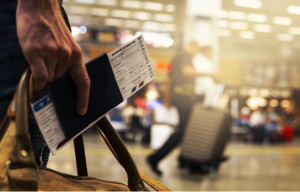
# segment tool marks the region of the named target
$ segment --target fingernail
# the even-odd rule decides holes
[[[78,114],[82,116],[86,114],[87,110],[87,108],[79,108],[78,110]]]

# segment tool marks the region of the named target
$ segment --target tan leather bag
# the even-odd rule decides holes
[[[46,168],[38,167],[35,161],[30,139],[28,132],[28,111],[29,103],[32,93],[31,74],[29,68],[23,75],[19,83],[14,100],[9,107],[7,114],[0,127],[0,190],[7,191],[12,190],[23,191],[27,190],[34,191],[40,190],[45,191],[130,191],[148,191],[144,183],[145,182],[157,191],[170,191],[168,188],[143,173],[139,172],[133,160],[124,144],[109,122],[106,118],[101,119],[95,126],[107,144],[114,155],[127,172],[128,178],[128,185],[123,184],[118,182],[106,181],[95,178],[89,177],[87,175],[83,141],[81,136],[75,140],[75,146],[78,176],[69,175]]]

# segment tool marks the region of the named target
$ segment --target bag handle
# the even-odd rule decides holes
[[[113,153],[116,158],[119,162],[124,168],[127,174],[128,178],[128,186],[131,191],[149,191],[145,186],[139,174],[137,167],[126,147],[115,130],[112,126],[109,121],[106,117],[105,117],[100,120],[94,125],[97,129],[98,130],[102,131],[106,142],[111,150],[114,151]],[[101,130],[100,129],[101,126]]]
[[[120,148],[123,148],[124,146],[125,152],[126,153],[120,153],[118,149],[119,146],[118,143],[115,143],[115,140],[111,140],[111,143],[109,140],[103,132],[106,129],[99,129],[101,128],[97,125],[100,124],[101,127],[105,127],[109,129],[110,129],[117,134],[116,132],[106,117],[102,118],[97,124],[94,125],[97,130],[103,139],[110,150],[117,160],[124,168],[126,171],[126,167],[131,167],[136,173],[137,169],[135,165],[135,167],[129,165],[133,162],[129,162],[126,160],[122,160],[124,157],[125,159],[127,158],[123,156],[125,155],[123,154],[128,155],[131,157],[130,154],[122,141],[119,137],[118,135],[118,137],[121,141],[123,147]],[[137,172],[139,173],[139,177],[150,186],[157,191],[171,191],[171,190],[159,182],[155,180],[146,174],[142,172]],[[118,145],[117,150],[114,149],[114,145],[115,146]],[[121,149],[120,149],[121,151],[123,150]]]
[[[10,155],[10,160],[7,164],[7,175],[9,179],[11,190],[25,190],[36,191],[38,188],[38,167],[35,161],[33,149],[31,143],[30,136],[28,132],[28,110],[30,101],[33,94],[33,85],[30,68],[28,68],[23,74],[19,82],[16,93],[15,98],[12,103],[11,106],[15,103],[16,109],[14,110],[10,107],[11,112],[10,119],[15,115],[16,127],[16,140],[14,144],[13,149]],[[159,182],[151,182],[145,174],[139,172],[130,154],[122,141],[106,117],[105,117],[98,121],[95,126],[100,126],[109,144],[109,148],[115,151],[116,157],[127,173],[128,179],[128,186],[131,191],[148,191],[143,182],[142,178],[150,185],[159,185]],[[18,169],[24,169],[22,168],[33,169],[35,173],[32,178],[20,178],[16,175],[9,173],[12,171]],[[142,177],[141,179],[140,173]]]
[[[11,190],[25,190],[36,191],[38,182],[38,167],[35,161],[34,156],[33,148],[32,148],[30,136],[28,132],[28,111],[30,99],[33,93],[31,72],[28,68],[23,74],[19,82],[16,92],[15,98],[12,103],[15,103],[15,111],[11,110],[12,113],[10,117],[15,117],[16,127],[16,139],[12,151],[10,155],[10,161],[7,162],[7,177],[8,175]],[[23,168],[29,169],[27,168],[33,169],[35,174],[31,177],[26,179],[18,177],[17,175],[11,174],[12,171],[18,169],[25,169]]]

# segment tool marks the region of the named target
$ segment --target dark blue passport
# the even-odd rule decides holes
[[[49,85],[49,89],[50,95],[53,101],[54,105],[58,118],[63,130],[66,137],[70,138],[74,136],[90,125],[122,102],[123,98],[120,91],[114,76],[107,54],[102,54],[102,55],[87,63],[86,68],[90,78],[91,82],[89,102],[88,109],[86,115],[82,116],[78,115],[76,111],[76,87],[74,83],[69,74]]]

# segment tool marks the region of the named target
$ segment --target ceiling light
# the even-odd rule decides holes
[[[275,89],[273,90],[271,90],[270,95],[275,98],[280,96],[280,91]]]
[[[79,3],[92,4],[96,3],[95,2],[95,0],[74,0],[74,2]]]
[[[270,25],[262,24],[255,24],[254,27],[254,31],[259,32],[268,33],[272,31],[272,27]]]
[[[174,19],[172,15],[166,14],[155,14],[154,16],[154,20],[164,22],[172,22]]]
[[[148,22],[144,22],[143,26],[143,30],[148,31],[160,31],[162,28],[162,24],[157,22],[153,22],[147,21]]]
[[[263,4],[262,3],[260,0],[235,0],[234,2],[236,6],[251,8],[255,8],[256,9],[261,8]]]
[[[105,25],[110,26],[121,26],[122,24],[122,20],[120,19],[110,18],[106,18],[104,21]]]
[[[280,41],[293,41],[294,40],[294,36],[290,34],[278,34],[277,36],[277,40]]]
[[[110,1],[106,0],[98,0],[98,4],[110,6],[116,6],[117,4],[117,0],[108,0]]]
[[[220,10],[219,12],[219,16],[218,14],[219,18],[227,18],[228,16],[228,11],[224,10]]]
[[[231,30],[227,29],[219,29],[218,31],[218,35],[221,36],[226,37],[230,37],[231,35]]]
[[[162,41],[162,45],[167,48],[172,46],[174,44],[174,40],[171,38],[167,38]]]
[[[228,28],[229,24],[230,23],[226,20],[218,20],[217,23],[217,27],[222,28]]]
[[[267,19],[268,19],[266,15],[260,14],[249,13],[247,17],[248,21],[257,22],[263,23],[267,21]]]
[[[274,23],[279,25],[283,25],[287,26],[292,24],[292,20],[290,18],[286,17],[274,17],[273,20]]]
[[[144,4],[143,8],[146,9],[157,11],[162,11],[164,9],[164,5],[162,3],[148,2],[144,2]]]
[[[80,32],[78,27],[76,26],[72,26],[71,29],[72,36],[74,37],[78,35],[79,35]]]
[[[288,30],[289,33],[295,35],[300,35],[300,27],[290,27]]]
[[[233,21],[230,23],[230,27],[231,29],[242,30],[246,30],[248,28],[248,24],[244,22],[239,22]]]
[[[176,27],[177,28],[175,24],[171,24],[165,23],[167,24],[163,24],[162,29],[164,31],[176,31]]]
[[[151,18],[151,14],[146,12],[135,12],[134,14],[134,18],[141,20],[149,20]]]
[[[290,97],[291,96],[291,92],[287,90],[283,90],[282,92],[281,90],[281,97],[286,98]]]
[[[287,108],[291,106],[291,102],[288,100],[282,100],[281,103],[281,107],[283,108]]]
[[[85,34],[87,31],[87,27],[85,26],[81,26],[79,27],[79,31],[81,34]]]
[[[139,1],[125,0],[123,1],[122,1],[121,5],[122,7],[133,8],[140,9],[142,4],[140,3],[143,3]]]
[[[267,89],[261,89],[259,92],[259,94],[260,96],[266,98],[264,97],[269,97],[270,93],[271,92]]]
[[[252,88],[248,90],[248,91],[249,96],[253,96],[251,97],[257,96],[258,92],[258,90],[254,88]]]
[[[83,16],[74,15],[70,15],[69,13],[68,18],[71,24],[72,23],[76,23],[81,24],[85,21]]]
[[[279,102],[277,101],[279,100],[274,99],[270,100],[269,105],[269,106],[273,107],[277,107]]]
[[[246,103],[248,106],[249,107],[253,110],[255,110],[259,108],[260,107],[265,107],[267,104],[267,100],[261,97],[250,97],[250,98],[246,100]]]
[[[132,20],[126,20],[124,26],[130,28],[140,28],[140,21]]]
[[[112,16],[115,17],[126,18],[130,18],[131,16],[131,12],[130,11],[120,10],[112,10]]]
[[[255,33],[251,31],[243,31],[239,33],[240,37],[244,39],[253,39],[255,37]]]
[[[104,17],[109,15],[109,10],[108,9],[100,8],[90,8],[89,13],[91,15],[99,16],[103,16]]]
[[[246,16],[247,15],[243,12],[234,11],[230,11],[229,14],[228,18],[238,20],[245,20]]]
[[[167,4],[169,5],[166,5],[166,11],[169,12],[174,12],[176,9],[175,5],[171,4]]]
[[[293,14],[300,15],[300,6],[296,6],[292,5],[293,6],[289,6],[287,9],[287,12],[291,14]]]
[[[87,14],[88,10],[87,7],[75,6],[70,6],[68,10],[70,13],[79,14],[85,14],[83,15]]]

